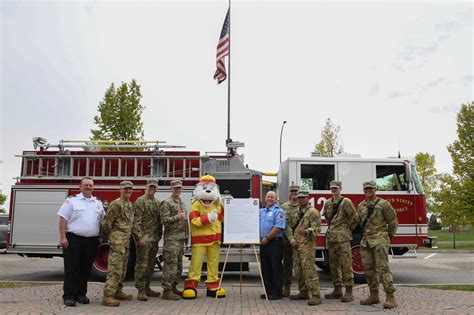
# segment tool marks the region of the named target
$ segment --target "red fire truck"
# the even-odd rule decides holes
[[[170,182],[176,179],[183,180],[182,199],[189,209],[191,205],[191,198],[194,187],[203,174],[212,174],[219,183],[221,194],[230,195],[235,198],[260,198],[262,187],[262,173],[248,168],[244,165],[243,156],[236,155],[236,149],[244,144],[230,141],[227,145],[228,152],[213,152],[202,155],[199,151],[175,150],[182,147],[166,145],[158,141],[113,142],[73,141],[61,140],[58,145],[50,145],[45,138],[33,138],[35,151],[26,151],[16,156],[22,159],[21,173],[11,190],[9,221],[11,226],[8,245],[8,252],[30,257],[47,257],[62,256],[62,251],[58,243],[58,222],[57,211],[67,197],[79,193],[78,186],[81,178],[88,176],[94,178],[95,184],[94,196],[98,197],[107,208],[108,203],[119,197],[119,182],[127,179],[134,183],[133,201],[144,192],[146,181],[151,178],[159,180],[160,185],[156,196],[162,201],[170,196]],[[107,269],[108,245],[102,244],[93,266],[93,274],[100,278],[105,278]],[[129,262],[129,270],[133,268],[135,259],[133,241]],[[230,263],[240,261],[240,255],[228,259]],[[244,268],[248,268],[250,252],[243,259],[247,262]]]
[[[362,182],[374,180],[377,184],[378,190],[378,196],[388,200],[397,212],[399,227],[390,247],[390,254],[394,257],[416,257],[416,248],[421,247],[436,247],[435,243],[428,235],[425,196],[415,166],[411,161],[398,158],[372,159],[364,159],[356,155],[330,158],[315,156],[308,158],[289,158],[280,165],[278,176],[279,197],[281,202],[288,200],[288,186],[293,183],[300,185],[304,189],[310,191],[310,203],[321,211],[325,201],[332,197],[328,186],[331,180],[341,180],[343,187],[342,192],[344,196],[350,198],[356,207],[364,198],[362,187]],[[321,269],[329,270],[327,245],[325,235],[327,228],[327,223],[322,212],[322,233],[316,239],[317,248],[316,263]],[[361,233],[356,229],[352,240],[353,270],[357,277],[364,275],[360,256],[360,245]]]

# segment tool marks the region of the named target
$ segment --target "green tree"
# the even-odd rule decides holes
[[[420,152],[416,154],[415,159],[416,170],[417,170],[426,198],[428,211],[432,212],[434,207],[433,204],[433,199],[432,192],[436,189],[439,176],[436,169],[435,164],[435,156],[427,153]]]
[[[462,104],[462,105],[457,115],[457,131],[458,139],[448,146],[448,150],[451,155],[453,163],[453,172],[458,178],[464,182],[474,180],[474,161],[473,157],[474,151],[474,101],[469,104]]]
[[[428,153],[418,152],[415,157],[415,161],[416,169],[419,175],[419,177],[427,198],[431,197],[431,193],[435,187],[436,183],[436,179],[437,171],[435,167],[435,156]]]
[[[341,129],[340,125],[335,126],[329,117],[326,121],[326,123],[321,132],[321,138],[320,142],[315,145],[314,151],[318,153],[320,156],[327,157],[333,157],[338,155],[344,152],[340,132],[341,134]]]
[[[474,101],[469,104],[462,104],[457,116],[457,134],[458,138],[448,147],[453,163],[453,174],[443,174],[440,179],[440,188],[434,193],[435,207],[435,212],[439,214],[444,224],[456,225],[457,226],[474,224],[474,161],[473,157],[474,153]]]
[[[429,219],[428,226],[429,229],[432,230],[440,230],[441,228],[441,224],[438,222],[437,217],[435,214],[432,214]]]
[[[132,141],[143,140],[144,136],[143,124],[141,120],[141,115],[144,109],[140,102],[142,96],[140,91],[140,87],[134,79],[128,84],[123,82],[117,89],[113,82],[107,90],[103,99],[98,106],[98,115],[94,116],[94,122],[98,129],[91,129],[91,140],[111,140]]]
[[[7,197],[7,196],[1,193],[0,194],[0,214],[4,214],[6,213],[6,209],[3,206],[6,201]]]

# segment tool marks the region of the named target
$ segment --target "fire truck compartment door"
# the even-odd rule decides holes
[[[12,227],[11,231],[12,235],[12,246],[29,246],[33,245],[40,246],[51,246],[56,248],[59,243],[58,219],[57,212],[65,200],[68,196],[68,190],[16,190],[14,196]]]

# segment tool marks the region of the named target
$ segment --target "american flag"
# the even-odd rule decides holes
[[[229,17],[229,10],[228,10],[222,29],[217,47],[216,60],[216,66],[217,68],[214,75],[214,79],[218,81],[216,82],[219,84],[226,80],[227,76],[226,69],[224,61],[224,58],[229,55],[230,47],[230,35],[229,30],[230,32]]]

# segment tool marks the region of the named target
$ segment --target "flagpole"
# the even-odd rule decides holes
[[[226,144],[232,141],[230,137],[230,110],[231,90],[231,42],[231,38],[230,34],[231,30],[231,0],[229,0],[229,9],[228,7],[229,15],[229,21],[228,19],[229,26],[228,24],[229,30],[229,40],[228,67],[228,73],[227,77],[228,85],[228,104],[227,125],[227,137]]]

